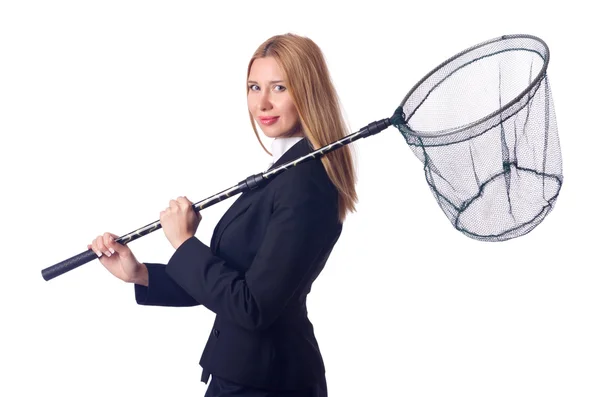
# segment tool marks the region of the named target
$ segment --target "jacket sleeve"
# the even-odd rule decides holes
[[[198,302],[225,319],[251,330],[268,328],[279,316],[292,297],[311,283],[324,257],[328,255],[340,235],[341,226],[337,218],[337,203],[329,191],[323,194],[324,187],[320,186],[311,178],[305,178],[275,192],[273,211],[263,240],[249,270],[243,273],[229,267],[223,259],[213,255],[211,249],[195,237],[188,238],[176,251],[168,263],[166,272],[190,295]]]
[[[149,279],[148,287],[134,283],[134,289],[136,301],[139,305],[158,306],[174,306],[179,307],[200,305],[197,301],[187,293],[175,282],[171,278],[166,272],[166,265],[162,264],[149,263],[145,263],[148,270],[148,275]]]

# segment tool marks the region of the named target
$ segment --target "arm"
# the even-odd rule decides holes
[[[143,263],[144,267],[139,279],[134,284],[134,289],[136,301],[139,305],[160,306],[174,306],[179,307],[200,305],[176,283],[166,273],[166,265],[150,263]]]
[[[167,266],[166,271],[189,295],[215,313],[247,329],[264,329],[270,326],[282,312],[292,297],[302,292],[313,279],[338,238],[342,226],[338,223],[336,201],[329,191],[323,194],[322,188],[311,178],[305,178],[276,192],[274,208],[262,243],[248,271],[243,273],[228,267],[224,260],[214,255],[208,247],[195,237],[189,238],[178,248]]]

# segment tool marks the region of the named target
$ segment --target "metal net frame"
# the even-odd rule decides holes
[[[395,123],[414,153],[423,162],[426,180],[438,204],[457,230],[474,239],[486,241],[502,241],[526,234],[538,225],[553,208],[563,183],[561,154],[554,108],[547,73],[549,58],[549,47],[539,38],[529,35],[507,35],[474,46],[449,59],[433,70],[412,88],[400,105],[403,112],[402,122]]]

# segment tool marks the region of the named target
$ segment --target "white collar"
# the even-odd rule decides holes
[[[274,138],[271,144],[272,161],[271,165],[278,161],[283,154],[298,142],[305,137],[278,137]]]

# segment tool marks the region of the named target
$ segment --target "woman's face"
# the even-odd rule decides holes
[[[248,79],[248,106],[250,113],[265,135],[271,138],[295,136],[303,136],[299,121],[298,113],[287,88],[287,83],[283,72],[273,57],[266,57],[253,60]]]

